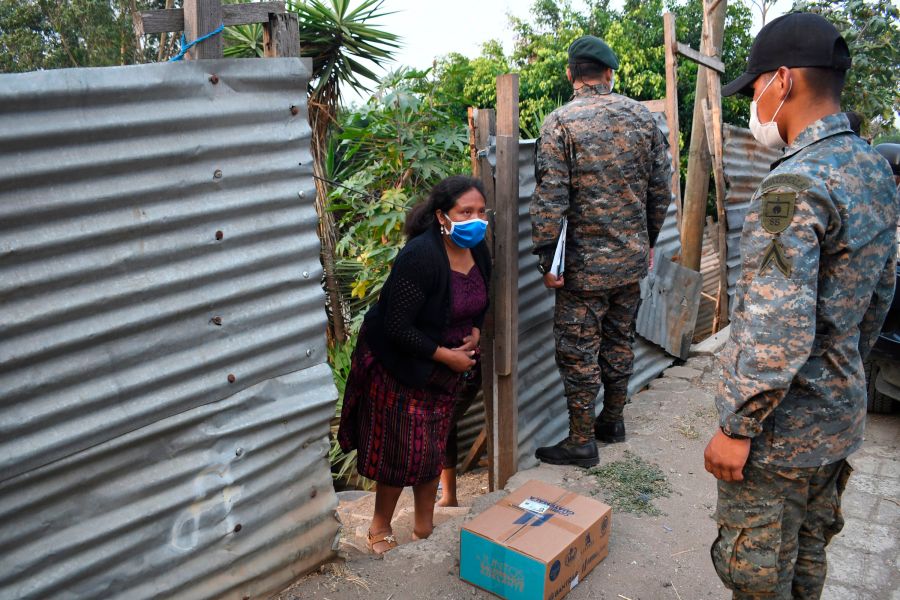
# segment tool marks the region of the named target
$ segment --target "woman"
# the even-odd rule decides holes
[[[357,449],[357,469],[361,476],[377,481],[374,515],[368,533],[368,546],[374,553],[383,553],[397,546],[391,527],[391,520],[402,489],[412,485],[415,499],[414,538],[426,538],[432,533],[434,502],[458,390],[465,373],[475,366],[481,327],[488,302],[490,256],[483,240],[487,225],[483,187],[477,179],[455,175],[436,184],[426,201],[411,209],[404,228],[409,241],[398,255],[376,305],[366,315],[354,353],[345,393],[338,438],[344,452]]]

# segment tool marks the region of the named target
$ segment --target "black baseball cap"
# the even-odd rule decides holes
[[[759,31],[750,50],[748,65],[744,73],[723,87],[722,92],[723,96],[730,96],[739,93],[752,97],[753,93],[752,84],[759,75],[776,70],[780,67],[813,67],[846,70],[851,67],[851,59],[847,43],[832,23],[819,15],[811,13],[798,12],[782,16],[770,22]]]

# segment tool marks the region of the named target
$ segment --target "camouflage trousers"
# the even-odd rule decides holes
[[[563,289],[557,290],[554,323],[554,334],[556,345],[556,361],[564,383],[570,422],[570,438],[575,442],[584,443],[592,439],[595,410],[595,401],[602,383],[604,390],[603,408],[600,417],[603,421],[614,422],[623,420],[623,411],[627,396],[627,382],[633,371],[633,346],[636,314],[640,303],[640,289],[639,282],[601,292],[570,291]]]
[[[744,470],[744,480],[740,482],[718,482],[718,501],[716,515],[720,533],[711,548],[712,561],[721,580],[733,593],[734,600],[768,599],[803,600],[818,599],[822,593],[827,568],[825,548],[833,536],[841,531],[844,523],[841,511],[841,497],[852,469],[846,459],[826,466],[810,468],[791,468],[748,464]]]

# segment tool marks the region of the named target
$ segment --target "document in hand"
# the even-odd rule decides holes
[[[567,228],[567,218],[564,217],[563,220],[560,234],[555,251],[551,268],[549,272],[558,278],[563,275],[565,267],[565,251]]]

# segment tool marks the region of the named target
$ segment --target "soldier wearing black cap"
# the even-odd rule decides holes
[[[548,116],[543,124],[536,154],[536,186],[531,206],[534,249],[546,287],[557,290],[554,323],[557,361],[564,383],[569,415],[569,436],[557,445],[537,449],[536,458],[547,463],[592,466],[599,462],[595,438],[611,443],[625,440],[624,416],[628,379],[632,372],[634,325],[640,297],[639,282],[647,272],[648,256],[662,226],[670,199],[670,165],[666,151],[666,142],[649,111],[638,102],[612,92],[619,61],[607,44],[594,36],[585,36],[574,41],[569,48],[567,75],[574,88],[574,99]],[[549,271],[564,219],[567,223],[564,275],[558,277]],[[595,421],[595,402],[602,381],[604,392],[603,410]]]
[[[742,93],[752,97],[750,128],[757,141],[769,147],[787,147],[753,197],[744,222],[741,243],[742,272],[736,288],[730,338],[719,356],[722,376],[716,399],[720,427],[705,449],[706,468],[719,480],[716,516],[720,530],[710,552],[718,574],[737,599],[761,598],[798,599],[820,598],[826,574],[825,546],[844,525],[839,500],[852,470],[845,459],[862,444],[867,390],[862,362],[876,340],[894,293],[897,209],[891,173],[883,158],[854,133],[840,107],[840,95],[851,60],[846,42],[828,21],[810,13],[793,13],[766,24],[753,43],[746,72],[723,88],[724,95]]]

